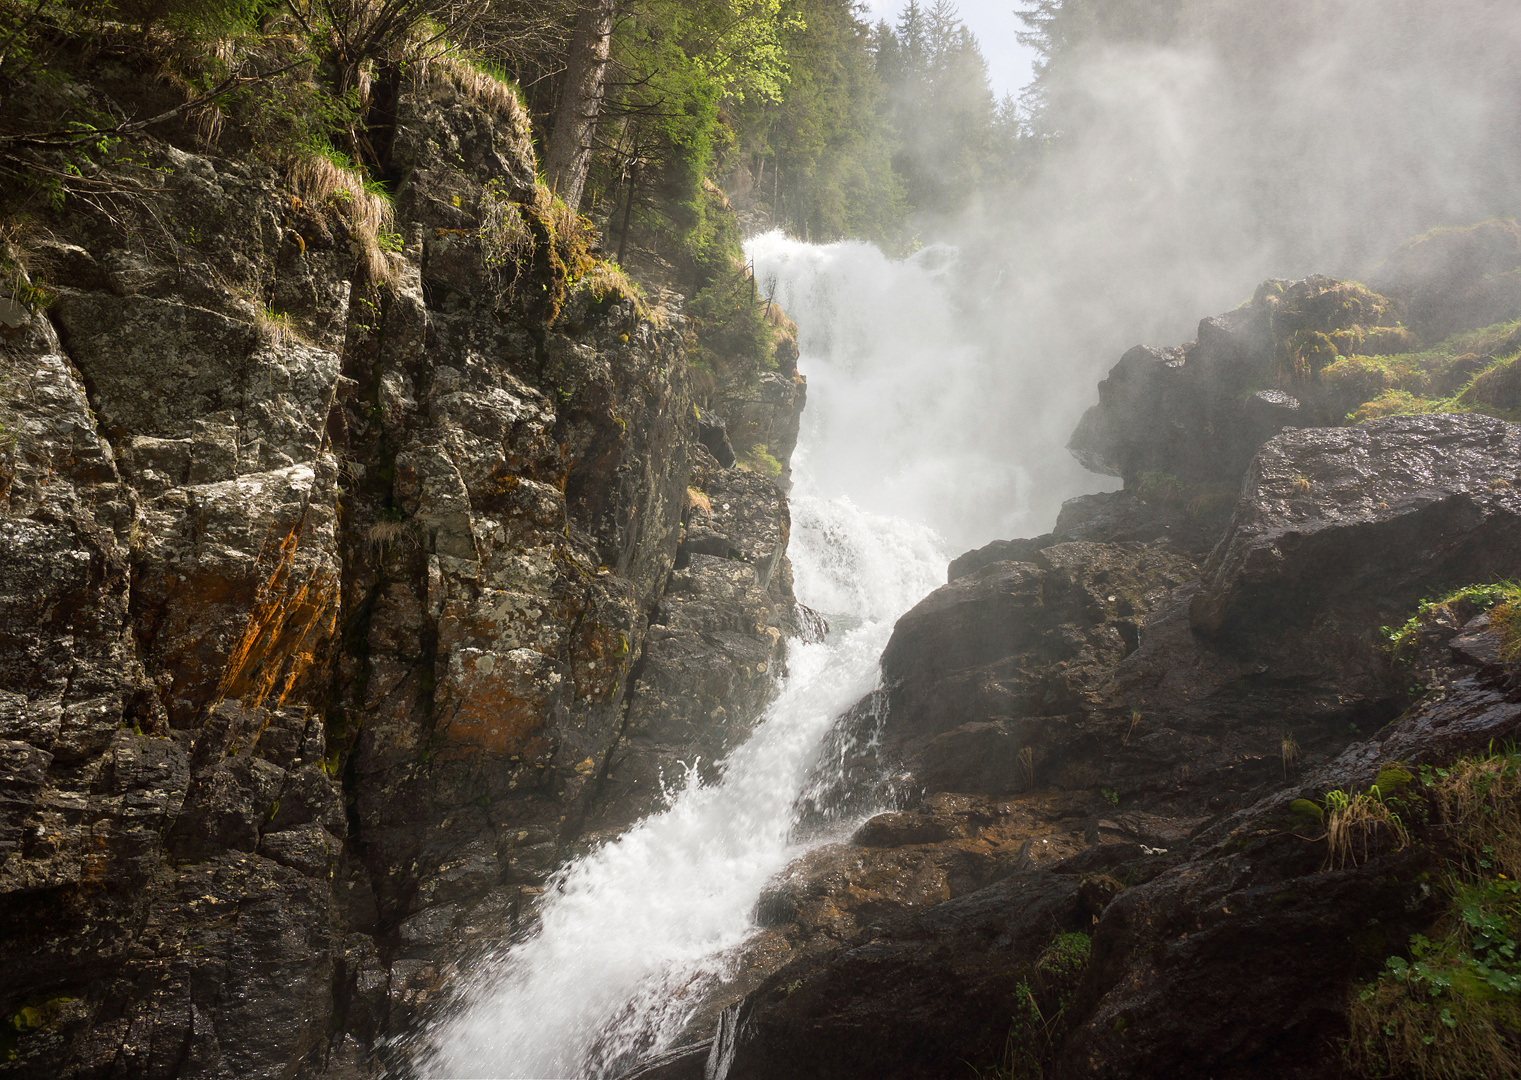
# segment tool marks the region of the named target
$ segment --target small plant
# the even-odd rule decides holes
[[[1033,964],[1026,977],[1017,982],[1014,989],[1014,1009],[1000,1064],[988,1072],[972,1067],[978,1076],[992,1076],[1004,1080],[1039,1080],[1067,1037],[1071,1023],[1067,1014],[1091,956],[1091,938],[1082,932],[1058,933]]]
[[[631,303],[640,318],[649,318],[651,314],[638,287],[616,263],[603,261],[596,264],[578,280],[577,287],[597,303],[605,303],[609,301],[625,301]]]
[[[1300,749],[1293,734],[1287,732],[1281,737],[1280,752],[1284,776],[1286,780],[1290,770],[1297,765],[1300,757]]]
[[[1112,806],[1117,807],[1119,803],[1120,799],[1118,792],[1114,789],[1105,787],[1101,789],[1101,795],[1105,801]]]
[[[1140,709],[1134,708],[1131,710],[1129,726],[1121,740],[1122,746],[1128,746],[1136,730],[1142,719],[1143,714]]]
[[[764,444],[758,444],[740,455],[739,463],[744,469],[774,478],[781,475],[783,468],[782,463],[769,453],[769,448]]]
[[[1491,625],[1502,635],[1502,656],[1509,661],[1521,656],[1521,583],[1506,580],[1488,584],[1467,585],[1437,597],[1422,601],[1409,619],[1398,627],[1380,627],[1381,631],[1394,662],[1408,664],[1412,659],[1421,629],[1445,616],[1459,625],[1483,611],[1491,612]]]
[[[1362,865],[1387,843],[1392,843],[1396,850],[1403,850],[1410,842],[1409,833],[1400,817],[1385,801],[1376,784],[1367,793],[1354,793],[1338,790],[1330,791],[1325,798],[1325,837],[1328,847],[1326,866],[1334,868]]]

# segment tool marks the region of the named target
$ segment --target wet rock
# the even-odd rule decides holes
[[[1200,321],[1196,340],[1176,348],[1136,347],[1124,354],[1099,387],[1099,402],[1083,415],[1068,448],[1091,471],[1124,478],[1127,489],[1145,495],[1143,488],[1172,488],[1181,503],[1214,498],[1222,487],[1231,492],[1259,446],[1285,427],[1340,422],[1347,403],[1332,400],[1313,377],[1338,355],[1328,334],[1397,328],[1404,309],[1399,302],[1350,283],[1314,275],[1301,281],[1265,281],[1250,301],[1234,311]],[[1283,385],[1292,382],[1292,391],[1262,388]]]
[[[1030,563],[996,562],[940,588],[900,619],[883,657],[884,677],[889,687],[888,720],[881,737],[885,746],[913,772],[917,782],[933,789],[1000,793],[1022,790],[1059,772],[1050,743],[1071,726],[1065,718],[1086,706],[1089,695],[1109,669],[1140,646],[1142,625],[1195,570],[1189,559],[1167,549],[1074,542],[1042,548]]]
[[[994,1060],[1002,1046],[1023,966],[1032,963],[1051,939],[1052,931],[1079,924],[1077,885],[1068,878],[1024,872],[966,896],[890,922],[826,954],[804,958],[777,971],[726,1016],[719,1037],[714,1053],[720,1077],[940,1076],[964,1067],[965,1060]]]
[[[1225,635],[1280,633],[1290,625],[1304,626],[1323,611],[1398,610],[1439,587],[1514,576],[1521,568],[1521,497],[1508,481],[1521,467],[1521,429],[1501,421],[1469,414],[1385,418],[1350,429],[1319,429],[1288,433],[1270,442],[1255,459],[1228,530],[1204,568],[1205,587],[1190,605],[1195,626],[1207,633]]]

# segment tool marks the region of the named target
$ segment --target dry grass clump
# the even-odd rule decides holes
[[[412,523],[404,520],[382,520],[370,526],[365,535],[366,544],[373,557],[380,557],[388,549],[400,542],[416,545],[417,541]]]
[[[1292,733],[1286,733],[1281,737],[1280,752],[1284,777],[1288,777],[1290,770],[1296,767],[1301,757],[1301,751],[1296,739]]]
[[[496,74],[458,55],[443,54],[424,58],[416,65],[419,81],[424,84],[433,79],[447,83],[462,97],[488,113],[507,120],[513,133],[518,139],[526,141],[531,137],[531,120],[515,85]]]
[[[693,488],[689,487],[686,490],[685,509],[689,512],[695,510],[700,510],[706,515],[711,516],[713,511],[710,499],[705,493]]]
[[[392,235],[394,212],[390,199],[383,193],[372,189],[361,170],[342,164],[325,155],[309,153],[294,156],[287,169],[287,181],[302,203],[315,207],[332,206],[342,213],[359,245],[358,253],[372,281],[384,283],[394,280],[396,269],[394,256],[383,245]]]
[[[294,325],[292,316],[287,313],[273,311],[259,304],[255,306],[255,325],[263,339],[269,344],[282,347],[291,345],[301,341],[302,337]]]
[[[577,285],[595,301],[601,303],[611,298],[631,303],[640,318],[651,319],[651,314],[638,287],[616,263],[600,260],[580,278]]]
[[[1329,792],[1325,801],[1325,825],[1328,848],[1327,866],[1337,869],[1360,865],[1387,847],[1400,850],[1408,846],[1411,836],[1399,816],[1384,800],[1377,786],[1366,793]]]

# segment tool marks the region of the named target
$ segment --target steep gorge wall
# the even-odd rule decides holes
[[[28,235],[28,258],[58,295],[44,313],[8,307],[0,365],[0,420],[7,443],[0,471],[0,758],[5,805],[0,828],[2,1074],[22,1076],[365,1075],[377,1066],[373,1046],[424,1016],[462,952],[527,925],[544,880],[590,828],[617,829],[659,804],[661,771],[739,738],[771,697],[794,623],[785,499],[769,479],[718,463],[701,442],[682,318],[648,313],[624,291],[579,285],[554,264],[554,237],[524,128],[436,82],[403,90],[389,147],[400,247],[376,276],[341,198],[308,205],[273,168],[220,156],[171,131],[115,172],[150,190],[127,222],[78,211]],[[521,269],[504,280],[491,223],[510,204],[532,228]],[[784,395],[765,422],[795,435],[801,392]]]

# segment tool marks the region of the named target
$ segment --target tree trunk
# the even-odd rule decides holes
[[[598,114],[602,103],[604,79],[610,53],[610,41],[617,0],[582,0],[570,44],[564,87],[545,155],[545,169],[549,185],[573,210],[578,208],[584,186]]]

